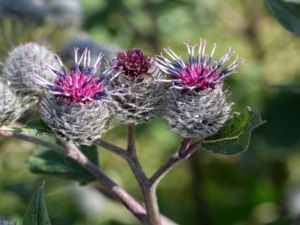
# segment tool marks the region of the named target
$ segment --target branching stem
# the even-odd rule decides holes
[[[151,225],[175,225],[177,224],[160,214],[157,199],[156,191],[159,181],[179,162],[187,158],[196,151],[197,147],[202,143],[198,141],[194,143],[189,139],[184,139],[181,144],[177,152],[172,155],[150,178],[146,176],[138,159],[136,151],[135,140],[135,129],[134,125],[128,125],[128,139],[127,152],[126,150],[104,141],[100,140],[96,141],[95,144],[99,145],[113,153],[118,155],[126,160],[134,174],[142,191],[145,207],[130,195],[110,178],[107,176],[80,151],[78,147],[71,142],[65,143],[65,147],[45,141],[34,136],[30,136],[26,134],[3,127],[0,130],[0,135],[5,137],[23,140],[34,144],[41,145],[53,151],[67,156],[71,158],[97,178],[97,180],[103,187],[105,191],[123,203],[124,205],[141,223]]]
[[[179,149],[157,170],[149,179],[145,174],[137,156],[135,142],[135,125],[128,125],[128,136],[127,151],[114,145],[108,143],[103,141],[94,142],[103,147],[109,151],[113,153],[118,155],[123,158],[127,161],[131,169],[137,180],[142,192],[147,212],[148,224],[151,225],[158,225],[162,224],[157,199],[156,193],[157,187],[162,178],[178,163],[183,160],[186,159],[195,152],[201,143],[201,141],[194,142],[190,139],[183,139]]]

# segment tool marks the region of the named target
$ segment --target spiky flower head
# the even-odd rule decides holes
[[[139,78],[143,79],[144,77],[145,76],[150,75],[149,70],[151,66],[150,57],[144,54],[144,52],[140,49],[134,48],[129,50],[121,52],[117,55],[117,67],[121,70],[122,70],[124,75],[129,77],[132,79],[139,79]]]
[[[145,122],[156,115],[158,113],[161,106],[161,98],[164,90],[162,84],[156,81],[161,75],[160,71],[154,66],[154,62],[151,58],[144,54],[141,49],[131,49],[119,53],[115,63],[116,70],[121,73],[112,83],[113,86],[122,90],[124,95],[112,96],[117,103],[116,118],[121,122],[127,124],[139,124]]]
[[[215,43],[210,55],[206,55],[206,40],[200,40],[196,55],[195,52],[197,45],[187,45],[189,62],[186,62],[169,48],[164,50],[168,57],[161,55],[156,57],[157,66],[168,76],[168,79],[163,79],[159,81],[169,83],[169,89],[165,97],[166,105],[164,116],[173,131],[186,138],[205,138],[216,133],[223,125],[230,115],[232,107],[232,103],[228,103],[226,99],[226,91],[222,90],[224,79],[230,75],[236,73],[235,69],[245,62],[237,55],[233,61],[226,66],[225,65],[236,53],[230,48],[218,61],[213,61],[213,57],[216,47]]]
[[[8,125],[19,118],[22,114],[22,113],[28,109],[30,105],[27,97],[23,99],[23,98],[17,95],[13,89],[3,81],[1,79],[0,81],[0,126],[4,125]]]
[[[109,121],[111,116],[111,112],[108,105],[109,101],[105,98],[114,91],[107,91],[107,85],[113,77],[109,77],[113,74],[113,69],[109,68],[101,72],[97,72],[100,63],[104,56],[101,52],[92,66],[90,60],[90,51],[86,48],[79,59],[78,54],[79,49],[75,47],[75,65],[74,69],[68,72],[58,56],[57,59],[61,67],[60,71],[50,66],[50,70],[55,77],[55,81],[52,83],[37,75],[32,78],[39,85],[48,89],[47,95],[43,98],[40,111],[44,122],[52,129],[54,133],[68,141],[72,141],[78,144],[90,144],[95,140],[101,137],[109,128]]]
[[[45,47],[35,43],[26,43],[28,44],[21,45],[12,50],[9,54],[6,60],[3,65],[3,79],[7,80],[13,88],[14,88],[22,95],[36,95],[42,92],[42,88],[36,85],[32,80],[32,74],[38,74],[45,79],[49,81],[55,80],[48,69],[48,65],[58,66],[54,54]]]

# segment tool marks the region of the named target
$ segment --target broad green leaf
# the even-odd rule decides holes
[[[297,34],[298,35],[300,35],[300,2],[284,0],[265,0],[267,5],[271,10],[274,15],[283,26],[290,31]]]
[[[264,123],[261,118],[260,113],[248,109],[242,113],[235,115],[225,123],[224,127],[216,134],[208,138],[203,141],[203,145],[206,149],[216,153],[222,154],[229,155],[235,154],[243,151],[247,149],[249,145],[251,136],[251,132],[256,128]]]
[[[53,133],[49,127],[45,124],[43,120],[34,120],[32,121],[31,121],[23,128],[28,129],[34,130],[38,133],[36,134],[49,134],[53,135]]]
[[[34,194],[31,201],[30,205],[23,219],[23,225],[51,225],[46,206],[44,198],[44,182]]]
[[[70,158],[61,154],[48,150],[42,147],[37,147],[33,152],[28,158],[27,162],[31,171],[31,172],[41,174],[51,175],[66,179],[71,179],[76,180],[80,182],[80,184],[86,184],[97,179],[77,163],[77,162]],[[82,145],[80,148],[83,153],[95,164],[98,165],[98,152],[96,146],[86,146]]]
[[[273,87],[277,88],[291,92],[298,94],[300,94],[300,85],[296,84],[292,84],[290,85],[274,85]]]

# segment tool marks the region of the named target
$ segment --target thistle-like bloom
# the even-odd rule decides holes
[[[25,111],[31,106],[32,100],[33,99],[23,98],[17,95],[16,93],[11,87],[1,80],[0,81],[0,126],[4,125],[8,125],[19,118],[23,113]]]
[[[145,55],[141,49],[133,48],[135,49],[127,50],[129,51],[120,52],[117,57],[117,67],[121,70],[123,71],[124,75],[130,77],[131,79],[135,79],[144,78],[145,75],[150,75],[149,70],[151,66],[151,58],[146,55]]]
[[[169,48],[164,49],[170,58],[170,60],[162,55],[156,58],[157,62],[157,66],[165,73],[169,75],[169,79],[165,82],[171,82],[173,88],[179,89],[185,91],[190,90],[201,91],[209,88],[213,88],[217,85],[223,82],[224,78],[228,77],[230,75],[235,73],[235,69],[245,62],[237,55],[236,57],[230,65],[222,68],[226,62],[236,54],[232,49],[229,49],[217,62],[213,62],[213,57],[216,47],[215,43],[210,55],[208,57],[205,53],[206,47],[206,40],[200,40],[197,54],[195,57],[195,49],[197,45],[192,46],[187,44],[188,55],[189,59],[189,63],[185,63],[181,57],[180,57]]]
[[[46,48],[35,43],[26,43],[28,44],[21,45],[12,50],[9,54],[6,60],[3,65],[3,79],[7,80],[14,89],[21,95],[27,96],[28,94],[34,96],[42,92],[42,88],[34,84],[31,78],[33,74],[38,74],[45,79],[49,81],[53,81],[53,77],[48,69],[47,65],[49,64],[54,66],[58,66],[58,65],[55,59],[55,55],[50,51]]]
[[[107,85],[110,81],[113,69],[109,68],[102,72],[97,72],[100,63],[104,56],[101,52],[92,66],[90,60],[90,51],[86,49],[78,60],[78,48],[75,49],[75,68],[68,73],[59,57],[57,59],[61,67],[61,71],[57,70],[50,65],[49,68],[56,80],[52,83],[37,75],[32,78],[39,85],[48,89],[48,93],[43,99],[40,111],[43,119],[48,126],[52,129],[54,133],[68,141],[70,140],[78,144],[90,144],[95,140],[99,138],[108,130],[109,126],[108,122],[111,116],[111,112],[108,106],[109,102],[106,97],[114,91],[107,91]],[[84,67],[81,70],[80,65]]]
[[[235,69],[245,62],[237,55],[233,61],[226,66],[224,66],[236,53],[230,48],[218,61],[214,62],[213,57],[216,47],[215,43],[210,55],[206,55],[206,40],[201,40],[195,56],[196,45],[187,45],[189,62],[187,63],[179,56],[170,49],[164,49],[168,56],[168,58],[161,55],[156,57],[156,64],[168,77],[168,79],[162,79],[159,81],[170,83],[170,87],[165,96],[166,106],[164,116],[173,131],[186,138],[205,138],[217,132],[223,125],[230,115],[232,104],[226,101],[226,95],[222,89],[222,84],[225,78],[236,72]]]
[[[127,124],[139,124],[144,122],[155,116],[159,111],[161,104],[161,99],[164,91],[162,83],[156,82],[156,80],[160,78],[161,74],[160,71],[155,68],[153,60],[143,53],[142,49],[133,49],[121,52],[120,52],[117,57],[115,64],[116,70],[121,73],[112,83],[113,86],[122,90],[124,95],[112,96],[117,103],[116,118],[121,122]]]

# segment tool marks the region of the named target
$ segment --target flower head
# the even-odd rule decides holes
[[[5,82],[1,80],[0,81],[0,126],[9,124],[21,117],[24,112],[30,107],[34,104],[36,103],[36,99],[32,98],[29,96],[25,97],[17,95],[14,89],[13,89]]]
[[[48,67],[56,79],[53,83],[49,82],[37,75],[33,76],[34,81],[41,86],[45,87],[49,90],[46,96],[43,96],[40,109],[42,119],[52,130],[55,134],[67,141],[71,141],[77,144],[90,144],[107,132],[110,127],[110,121],[112,114],[110,96],[115,90],[108,91],[107,86],[119,73],[114,73],[114,77],[110,77],[115,68],[110,67],[102,72],[98,72],[104,54],[100,53],[94,63],[95,64],[91,64],[90,50],[86,49],[79,59],[78,54],[79,48],[75,48],[75,65],[73,70],[67,72],[59,57],[57,59],[61,67],[60,72],[51,66]]]
[[[78,48],[75,48],[75,64],[74,69],[69,72],[67,72],[62,62],[58,56],[56,57],[61,67],[61,71],[59,71],[50,65],[49,68],[50,70],[55,77],[55,81],[52,83],[48,81],[37,75],[34,75],[33,80],[38,84],[48,89],[50,94],[51,93],[54,95],[62,96],[70,101],[75,102],[79,102],[84,103],[89,101],[98,100],[100,99],[108,93],[106,86],[109,82],[108,76],[113,72],[113,68],[109,68],[98,74],[97,70],[101,61],[105,54],[100,53],[97,58],[93,65],[91,65],[90,60],[90,51],[86,48],[81,56],[78,60]],[[83,61],[83,67],[84,68],[80,69],[80,65]]]
[[[224,64],[231,58],[235,55],[235,52],[231,49],[225,52],[225,54],[217,61],[213,63],[213,57],[216,47],[215,43],[209,56],[205,53],[207,41],[205,40],[201,40],[201,38],[197,52],[195,56],[195,50],[198,45],[186,45],[188,50],[189,62],[185,63],[182,58],[172,51],[170,48],[164,49],[170,59],[161,55],[156,57],[156,62],[158,67],[165,73],[169,76],[170,80],[161,80],[163,81],[172,83],[173,88],[182,90],[184,91],[193,90],[197,92],[202,91],[209,88],[214,88],[218,84],[222,83],[224,79],[230,75],[235,73],[235,69],[239,66],[245,62],[237,55],[235,59],[229,65],[224,67]]]
[[[122,52],[120,52],[117,57],[116,64],[117,68],[121,70],[122,71],[124,75],[128,76],[132,79],[136,79],[144,75],[150,75],[149,70],[151,66],[150,57],[144,54],[142,50],[140,49],[135,48]]]
[[[31,95],[33,97],[37,95],[43,91],[43,90],[40,86],[36,85],[32,79],[32,74],[37,74],[45,80],[52,82],[54,78],[48,69],[49,64],[55,67],[59,66],[55,58],[55,54],[50,51],[45,47],[35,43],[28,43],[19,46],[15,48],[10,52],[3,65],[3,70],[2,74],[4,80],[8,81],[10,84],[20,95],[25,96]]]
[[[149,57],[140,49],[131,49],[119,53],[114,64],[116,70],[120,72],[120,75],[112,82],[112,86],[121,89],[122,95],[116,96],[112,96],[116,104],[116,121],[125,124],[140,124],[145,122],[158,115],[161,110],[161,102],[164,91],[164,84],[160,82],[156,82],[157,79],[161,78],[161,71],[155,67],[153,58]]]

